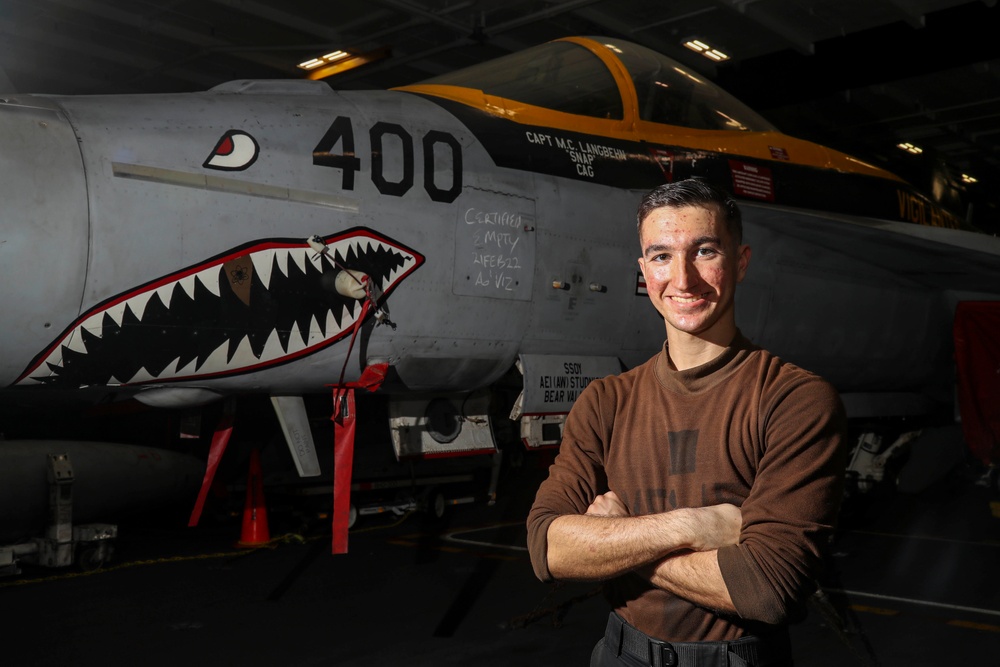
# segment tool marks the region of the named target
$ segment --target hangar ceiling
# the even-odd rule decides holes
[[[230,79],[303,77],[296,64],[334,49],[387,50],[388,57],[327,80],[339,88],[384,88],[411,83],[567,35],[609,35],[641,43],[672,57],[717,82],[789,134],[823,143],[886,166],[924,188],[930,188],[930,172],[945,173],[974,201],[977,222],[997,231],[998,197],[992,192],[1000,181],[1000,29],[1000,11],[995,0],[467,0],[9,0],[0,0],[0,66],[8,77],[0,85],[19,92],[62,94],[199,91]],[[730,60],[717,65],[681,45],[694,36],[729,54]],[[925,149],[918,157],[895,147],[905,141]],[[961,174],[972,175],[979,182],[962,186]]]

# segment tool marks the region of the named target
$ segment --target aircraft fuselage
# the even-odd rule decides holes
[[[747,202],[745,238],[756,254],[738,300],[738,323],[753,340],[833,380],[843,390],[901,390],[933,382],[937,370],[923,361],[938,358],[947,340],[948,299],[925,283],[879,263],[878,253],[853,253],[830,242],[832,217],[802,209],[804,194],[778,177],[790,167],[699,150],[682,155],[676,148],[530,127],[411,92],[336,92],[312,82],[233,82],[203,94],[72,98],[17,96],[0,105],[4,203],[0,260],[9,287],[0,296],[8,324],[0,330],[0,384],[18,389],[102,387],[140,391],[167,386],[298,394],[324,390],[344,372],[350,382],[373,360],[388,361],[407,390],[464,390],[488,385],[504,374],[521,354],[615,355],[631,367],[662,347],[664,326],[645,296],[636,265],[635,207],[643,191],[662,180],[725,168]],[[396,327],[369,326],[354,346],[350,345],[364,305],[333,290],[337,274],[356,270],[373,278],[377,301]],[[926,204],[898,185],[860,176],[852,181],[892,193],[904,219]],[[865,203],[859,196],[844,201],[852,215]],[[331,250],[323,255],[308,244],[315,235]],[[863,236],[881,232],[854,224]]]

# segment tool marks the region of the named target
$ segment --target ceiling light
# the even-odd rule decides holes
[[[307,78],[314,80],[320,80],[390,56],[390,51],[387,46],[363,53],[356,53],[340,50],[334,51],[300,63],[298,67],[307,71]]]
[[[911,153],[915,155],[921,154],[923,151],[923,149],[911,143],[907,142],[897,144],[897,147],[903,150]]]
[[[961,177],[962,181],[967,184],[973,184],[978,182],[976,178],[966,174],[962,174]]]
[[[311,59],[298,64],[299,69],[312,70],[324,65],[336,62],[351,57],[351,54],[341,50],[337,50]]]
[[[684,42],[684,46],[716,62],[720,62],[730,59],[729,55],[703,41],[696,39],[691,39]]]

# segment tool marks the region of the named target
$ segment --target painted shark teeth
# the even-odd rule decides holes
[[[220,272],[218,267],[212,267],[195,274],[196,280],[206,289],[214,295],[218,297],[221,293],[220,286]]]
[[[253,364],[259,361],[254,355],[252,349],[248,336],[244,336],[240,341],[235,350],[230,353],[230,358],[227,362],[227,364],[239,367]]]
[[[114,323],[120,327],[122,324],[124,314],[126,307],[126,303],[120,303],[108,308],[104,313],[111,318]]]
[[[127,301],[127,306],[138,320],[142,320],[146,306],[155,292],[150,291],[138,294]]]
[[[276,264],[283,276],[287,277],[290,273],[288,268],[290,251],[288,249],[282,248],[275,250],[275,256]]]
[[[387,293],[424,261],[421,255],[360,227],[335,238],[324,239],[328,250],[319,252],[309,246],[265,241],[163,279],[109,301],[85,314],[32,363],[17,384],[59,382],[78,386],[96,384],[132,384],[196,377],[229,375],[272,365],[322,349],[349,333],[362,311],[357,302],[325,287],[333,282],[321,277],[345,269],[368,274],[378,294]],[[243,277],[238,263],[229,264],[232,277],[223,272],[223,263],[248,258],[253,266]],[[253,311],[254,299],[267,303],[263,310]],[[238,301],[230,282],[244,290]],[[253,320],[253,329],[241,329],[241,322]],[[269,332],[267,328],[268,317],[274,319]],[[223,312],[233,320],[222,320]]]
[[[276,255],[276,251],[271,249],[266,249],[253,253],[251,256],[254,268],[254,273],[265,288],[269,289],[272,269],[274,265]],[[287,277],[287,270],[285,274]]]

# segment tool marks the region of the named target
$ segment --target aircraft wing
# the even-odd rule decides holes
[[[913,284],[936,290],[1000,296],[1000,238],[956,229],[930,226],[887,220],[747,203],[742,206],[748,219],[786,237],[799,239],[883,269]]]

